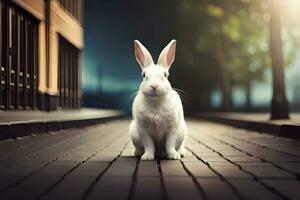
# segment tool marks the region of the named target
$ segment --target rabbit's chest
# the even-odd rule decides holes
[[[147,124],[148,129],[150,129],[149,133],[150,132],[155,138],[160,138],[164,135],[166,131],[169,126],[170,122],[170,116],[166,111],[162,110],[158,110],[152,109],[153,110],[148,110],[143,113]]]
[[[172,117],[172,114],[167,111],[168,110],[162,109],[147,109],[145,110],[144,110],[143,114],[146,120],[147,121],[151,124],[157,128],[162,129],[160,128],[165,126],[163,125],[167,125]]]

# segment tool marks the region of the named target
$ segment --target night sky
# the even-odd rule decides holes
[[[133,0],[129,1],[115,0],[105,1],[93,0],[89,0],[85,2],[85,25],[84,23],[85,33],[84,65],[83,89],[86,94],[91,93],[95,94],[101,92],[118,92],[131,91],[137,88],[141,80],[140,75],[140,69],[134,58],[133,43],[134,38],[140,40],[148,49],[152,54],[155,61],[161,50],[169,41],[163,41],[160,35],[160,30],[168,27],[161,26],[161,20],[159,6],[159,1],[143,1]]]

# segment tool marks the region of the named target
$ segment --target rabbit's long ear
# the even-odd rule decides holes
[[[163,49],[158,59],[158,60],[157,64],[162,66],[166,68],[168,70],[174,61],[175,60],[176,46],[176,40],[172,39],[169,44]]]
[[[136,59],[140,66],[141,66],[142,70],[147,67],[154,64],[153,61],[152,57],[148,50],[137,40],[135,40],[134,43],[135,55]]]

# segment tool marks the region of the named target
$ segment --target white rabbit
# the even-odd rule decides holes
[[[175,58],[176,46],[176,40],[172,40],[163,50],[160,55],[157,64],[154,64],[151,55],[145,47],[137,40],[134,41],[135,55],[136,59],[142,70],[143,81],[142,82],[133,103],[132,110],[133,119],[129,127],[129,131],[135,148],[135,156],[141,157],[142,160],[153,160],[155,156],[166,157],[169,159],[180,159],[185,153],[184,143],[187,133],[187,128],[184,118],[183,107],[179,96],[176,91],[172,89],[170,82],[168,81],[169,69]]]

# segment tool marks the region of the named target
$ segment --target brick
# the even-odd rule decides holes
[[[252,178],[252,177],[241,170],[236,166],[216,166],[212,168],[214,169],[222,175],[223,177],[228,178]]]
[[[277,200],[281,199],[281,198],[269,190],[268,190],[261,184],[253,180],[243,179],[232,179],[231,178],[230,183],[234,185],[234,186],[238,191],[241,195],[247,199],[251,200],[264,199],[268,199]]]
[[[91,161],[103,162],[101,161],[105,162],[103,161],[109,162],[114,161],[112,160],[116,159],[117,155],[112,156],[108,155],[102,155],[104,156],[100,155],[97,155],[92,157],[88,160]]]
[[[228,166],[231,167],[232,166],[236,166],[234,164],[226,160],[224,161],[209,161],[208,164],[213,167],[216,166],[226,166],[224,167]]]
[[[5,177],[0,177],[0,190],[3,190],[8,187],[21,180],[24,177],[16,176],[3,176]]]
[[[194,163],[185,163],[185,165],[189,171],[194,175],[192,176],[199,177],[214,177],[214,178],[218,177],[215,173],[204,164],[199,162],[200,163],[196,163],[192,162]]]
[[[75,161],[80,162],[87,160],[89,156],[83,155],[70,155],[72,156],[67,156],[60,159],[59,160],[59,161],[63,161],[68,162],[68,161],[75,162]]]
[[[145,176],[151,177],[156,176],[156,177],[160,176],[158,168],[158,165],[156,161],[140,161],[137,174],[138,177]]]
[[[237,162],[239,161],[235,162],[234,163],[242,167],[248,167],[246,166],[250,167],[254,167],[252,166],[257,167],[261,167],[274,166],[270,163],[266,162],[260,162],[262,161],[256,162]]]
[[[240,156],[238,157],[243,156],[247,156],[247,154],[237,150],[233,151],[221,151],[221,154],[225,157],[227,157]]]
[[[133,199],[139,200],[142,199],[149,199],[149,200],[153,199],[158,200],[163,199],[163,195],[162,188],[160,182],[160,177],[138,177],[136,184],[136,189],[133,195]]]
[[[202,199],[203,199],[192,180],[190,177],[165,177],[164,180],[166,190],[168,198],[174,200]]]
[[[295,176],[277,168],[272,166],[273,167],[243,167],[243,169],[252,173],[259,178],[296,178]]]
[[[288,170],[292,171],[292,172],[300,174],[300,163],[288,162],[277,162],[274,164],[276,164],[281,167]]]
[[[300,186],[300,182],[295,180],[263,180],[263,182],[272,187],[278,191],[282,193],[286,196],[291,199],[299,199],[300,193],[300,189],[299,191]]]
[[[218,153],[214,152],[210,151],[212,152],[200,152],[196,154],[200,157],[219,157],[220,155]]]
[[[238,156],[230,157],[229,156],[227,157],[226,158],[233,162],[257,162],[262,160],[259,159],[254,157],[248,156],[244,156],[240,157],[242,156]]]
[[[265,156],[262,158],[268,161],[275,162],[296,162],[300,163],[300,157],[284,156]]]
[[[180,161],[161,161],[161,165],[162,173],[163,176],[188,176],[188,175],[184,169]]]
[[[67,199],[71,199],[75,200],[76,199],[80,199],[80,198],[88,188],[90,184],[94,181],[94,177],[85,177],[79,176],[81,177],[68,177],[63,180],[60,184],[56,185],[54,189],[49,193],[45,196],[42,198],[48,200]]]
[[[79,163],[76,162],[55,162],[45,167],[33,174],[33,176],[55,176],[60,177],[66,174],[67,173]]]
[[[118,162],[132,162],[136,163],[137,162],[137,158],[134,156],[121,156],[115,161]]]
[[[1,196],[1,199],[11,199],[9,200],[16,199],[34,199],[39,195],[43,193],[46,190],[53,184],[59,180],[59,178],[57,177],[46,177],[48,178],[40,177],[33,177],[27,179],[19,185],[8,191]]]
[[[183,162],[199,162],[199,159],[197,159],[196,157],[183,157],[181,160],[182,160]],[[201,162],[201,161],[200,161]]]
[[[206,162],[217,161],[225,161],[225,159],[220,156],[216,156],[218,157],[199,157]]]
[[[220,199],[220,200],[227,199],[233,200],[238,199],[236,195],[234,193],[224,181],[223,183],[220,179],[214,178],[216,179],[198,178],[197,180],[199,184],[200,184],[208,198],[211,199],[217,200]]]
[[[93,162],[88,161],[78,166],[75,170],[71,172],[68,176],[75,177],[96,177],[110,164],[107,162]]]
[[[130,162],[114,162],[105,173],[104,176],[121,176],[121,177],[125,176],[129,176],[129,177],[133,176],[135,168],[136,168],[136,163]]]
[[[8,167],[2,171],[0,173],[0,177],[5,176],[26,176],[31,173],[41,168],[41,167],[46,164],[43,162],[26,162],[22,163],[15,163],[15,164]]]
[[[89,195],[88,194],[87,200],[97,200],[101,199],[118,200],[122,200],[127,199],[132,180],[132,177],[124,177],[126,176],[119,177],[105,176],[107,177],[103,177],[98,181],[93,189]]]
[[[278,157],[282,156],[286,156],[286,154],[285,154],[271,150],[265,149],[264,148],[260,149],[255,149],[257,148],[256,146],[254,150],[254,148],[248,149],[246,150],[253,155],[262,157],[267,156],[271,156],[271,157],[273,156]]]

